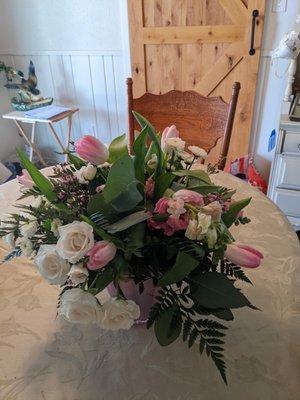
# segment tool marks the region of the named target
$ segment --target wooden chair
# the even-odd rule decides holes
[[[131,78],[127,78],[128,107],[129,127],[129,148],[131,152],[134,139],[134,130],[139,128],[132,113],[133,110],[138,112],[148,119],[155,127],[157,131],[162,132],[164,128],[173,124],[176,126],[180,133],[180,137],[186,141],[187,145],[196,145],[202,147],[208,152],[217,144],[218,139],[223,138],[221,150],[218,163],[218,168],[223,170],[225,166],[231,137],[234,119],[240,88],[240,83],[236,81],[233,85],[232,97],[228,105],[221,97],[205,97],[193,91],[185,91],[185,92],[174,90],[164,94],[158,95],[147,93],[136,99],[133,98],[133,82]]]

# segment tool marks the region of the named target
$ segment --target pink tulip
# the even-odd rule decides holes
[[[91,270],[95,270],[100,269],[107,265],[115,256],[117,249],[115,245],[112,243],[107,241],[102,241],[96,242],[92,248],[87,254],[89,256],[89,260],[87,264],[87,268]]]
[[[18,176],[17,178],[19,183],[25,187],[29,189],[33,188],[35,184],[32,179],[27,170],[23,169],[22,171],[22,175]]]
[[[80,139],[75,142],[75,148],[78,155],[83,159],[95,165],[100,165],[107,161],[108,157],[108,151],[105,145],[99,140],[94,137],[89,135],[85,135]]]
[[[174,199],[176,200],[181,199],[186,203],[190,203],[192,205],[196,206],[200,206],[204,205],[204,203],[203,196],[200,194],[194,191],[186,189],[181,189],[174,193],[173,198]]]
[[[150,177],[146,180],[145,185],[145,193],[147,198],[152,198],[154,194],[155,184],[154,179],[151,177]]]
[[[263,257],[262,253],[255,249],[251,247],[246,245],[236,244],[228,244],[225,252],[225,256],[228,260],[237,265],[248,268],[255,268],[259,266]]]
[[[164,152],[166,148],[166,139],[173,138],[178,138],[179,136],[179,132],[176,127],[177,126],[173,125],[169,127],[167,127],[165,128],[162,134],[161,141],[161,147]]]

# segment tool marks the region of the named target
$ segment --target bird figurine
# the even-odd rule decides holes
[[[41,93],[40,92],[37,88],[37,77],[35,73],[35,69],[34,65],[32,61],[30,61],[28,74],[28,78],[27,80],[23,78],[21,79],[21,83],[8,83],[4,86],[9,89],[17,89],[32,93],[34,95],[38,95]]]

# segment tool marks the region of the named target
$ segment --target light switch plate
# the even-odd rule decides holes
[[[280,12],[286,12],[287,8],[287,0],[273,0],[273,2],[272,11],[275,12],[279,13]]]

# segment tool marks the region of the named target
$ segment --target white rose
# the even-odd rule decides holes
[[[165,150],[168,154],[169,153],[175,150],[180,152],[184,150],[185,146],[185,141],[177,137],[173,138],[167,138],[165,142]]]
[[[59,235],[58,229],[61,225],[62,227],[62,221],[58,218],[54,218],[52,221],[50,231],[51,229],[51,231],[57,238]]]
[[[96,176],[97,170],[97,168],[91,164],[86,165],[88,166],[83,166],[78,170],[74,172],[74,176],[78,179],[79,183],[84,184],[88,184],[88,181],[92,180]]]
[[[82,323],[86,324],[93,323],[97,323],[101,320],[102,310],[100,305],[97,300],[93,295],[78,288],[74,288],[65,291],[61,296],[60,301],[60,306],[58,310],[58,314],[68,321],[74,323]]]
[[[197,230],[198,228],[198,240],[200,239],[200,235],[206,234],[208,230],[211,225],[211,219],[212,219],[210,215],[202,214],[203,213],[198,213],[197,217],[198,223]]]
[[[83,175],[83,171],[85,167],[84,166],[82,167],[78,170],[77,169],[74,173],[75,178],[76,177],[80,184],[88,184],[88,180],[85,179]]]
[[[130,300],[122,300],[115,298],[110,298],[107,302],[103,304],[102,308],[103,312],[102,319],[100,325],[103,329],[112,330],[126,329],[127,330],[133,325],[135,320],[140,316],[140,309],[138,305],[134,302]]]
[[[67,260],[72,263],[77,263],[80,259],[84,257],[88,251],[92,248],[94,244],[94,240],[93,229],[90,225],[85,222],[75,221],[71,223],[58,228],[59,237],[58,241],[56,245],[56,250],[61,257]]]
[[[78,284],[85,282],[87,278],[89,275],[88,269],[82,264],[84,263],[80,263],[78,264],[74,264],[71,268],[68,274],[69,277],[73,284],[77,285]]]
[[[32,255],[33,251],[33,244],[30,239],[29,239],[25,237],[23,238],[19,238],[19,241],[18,239],[17,244],[20,248],[22,255],[26,257],[30,257]]]
[[[56,251],[56,245],[41,245],[37,254],[34,261],[40,273],[45,279],[49,284],[56,285],[60,285],[64,284],[67,280],[68,276],[67,275],[70,269],[70,266],[68,262],[60,257]]]
[[[93,180],[95,178],[97,171],[97,167],[96,167],[89,163],[86,167],[83,167],[83,171],[82,174],[85,179],[89,181]]]
[[[33,221],[26,223],[20,226],[20,232],[22,236],[29,239],[33,237],[33,236],[37,231],[39,226],[37,220],[33,220]]]
[[[208,155],[206,151],[203,149],[197,146],[189,146],[188,149],[191,153],[197,157],[203,158],[203,159],[207,158]]]
[[[220,221],[222,212],[222,207],[218,201],[215,201],[203,207],[201,210],[204,213],[211,216],[213,221]]]
[[[186,230],[185,235],[188,239],[192,240],[196,240],[197,238],[198,231],[197,226],[198,228],[198,223],[197,219],[191,219],[189,222],[188,226]]]

